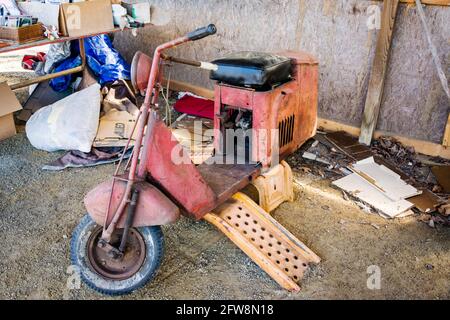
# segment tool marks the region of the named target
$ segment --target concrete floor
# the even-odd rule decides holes
[[[166,254],[161,268],[154,281],[124,299],[345,299],[393,299],[407,298],[450,299],[450,236],[448,228],[433,229],[413,218],[391,221],[363,212],[354,204],[343,199],[341,192],[331,187],[329,180],[295,171],[296,187],[296,201],[282,205],[272,215],[303,241],[323,259],[322,263],[311,270],[302,281],[302,290],[298,295],[285,292],[229,240],[206,222],[195,222],[185,218],[173,225],[164,227]],[[83,284],[80,289],[68,290],[69,244],[72,231],[85,213],[82,200],[88,190],[108,177],[113,171],[112,165],[81,169],[71,169],[60,172],[48,172],[41,170],[42,166],[61,154],[37,151],[29,143],[24,132],[0,143],[0,266],[0,299],[109,299],[92,291]],[[372,265],[380,266],[381,273],[381,290],[367,289],[367,268]],[[431,270],[426,268],[427,264],[434,266]]]

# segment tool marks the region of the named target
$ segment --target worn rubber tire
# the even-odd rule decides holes
[[[142,287],[154,277],[161,263],[163,255],[163,233],[159,226],[146,227],[136,228],[143,237],[146,247],[146,256],[143,264],[137,273],[125,280],[113,280],[105,279],[94,271],[89,265],[86,247],[90,234],[98,226],[87,213],[82,219],[74,231],[71,242],[71,263],[79,268],[81,279],[91,288],[103,294],[112,295],[122,295],[130,293]]]

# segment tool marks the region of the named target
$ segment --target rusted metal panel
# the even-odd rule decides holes
[[[316,134],[317,122],[318,92],[318,61],[311,55],[306,53],[289,51],[280,53],[292,59],[293,67],[293,80],[292,80],[269,91],[257,91],[221,84],[216,84],[215,114],[219,115],[230,108],[237,109],[244,108],[252,112],[252,137],[253,141],[252,158],[253,162],[261,162],[264,167],[269,167],[275,158],[278,146],[280,159],[295,151],[307,140]],[[217,150],[223,150],[221,146],[224,129],[219,118],[216,118],[214,123],[215,129],[215,138],[214,145]]]
[[[180,215],[178,207],[174,204],[162,193],[158,189],[146,182],[135,183],[135,187],[139,190],[139,196],[134,218],[133,222],[133,226],[138,227],[142,226],[165,225],[176,221]],[[99,225],[103,225],[110,198],[111,196],[111,211],[115,212],[121,201],[126,188],[126,181],[122,180],[117,180],[112,191],[112,179],[99,185],[89,192],[86,196],[84,200],[85,205],[90,215]],[[116,227],[123,228],[126,220],[126,215],[122,215]],[[111,221],[114,215],[109,215],[107,226]]]
[[[150,145],[148,145],[146,166],[150,177],[179,205],[183,208],[184,213],[197,219],[201,219],[204,215],[216,206],[217,197],[194,165],[190,161],[189,155],[185,152],[183,148],[172,135],[171,131],[159,120],[155,124],[153,131]]]
[[[259,176],[261,169],[261,167],[250,164],[219,164],[209,165],[204,163],[197,167],[201,174],[217,196],[217,205],[219,205]]]

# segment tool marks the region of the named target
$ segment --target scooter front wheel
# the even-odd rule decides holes
[[[102,233],[102,227],[96,224],[89,215],[85,215],[82,219],[73,234],[71,245],[71,256],[72,264],[78,267],[82,280],[91,288],[101,293],[111,295],[121,295],[129,293],[141,287],[153,278],[161,263],[163,255],[163,234],[159,226],[131,228],[127,239],[127,243],[123,257],[119,259],[111,256],[97,245]],[[119,228],[113,233],[110,244],[117,247],[120,242],[123,230]]]

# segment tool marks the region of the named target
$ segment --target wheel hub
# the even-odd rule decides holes
[[[145,243],[143,238],[139,231],[133,228],[129,231],[126,248],[122,256],[120,257],[115,256],[115,257],[99,246],[99,242],[101,238],[102,228],[99,227],[93,231],[88,240],[87,250],[89,263],[94,271],[106,279],[119,280],[124,280],[130,278],[139,271],[145,260],[145,251],[146,253]],[[111,238],[110,244],[117,248],[119,245],[123,233],[123,229],[118,229],[113,234]]]

